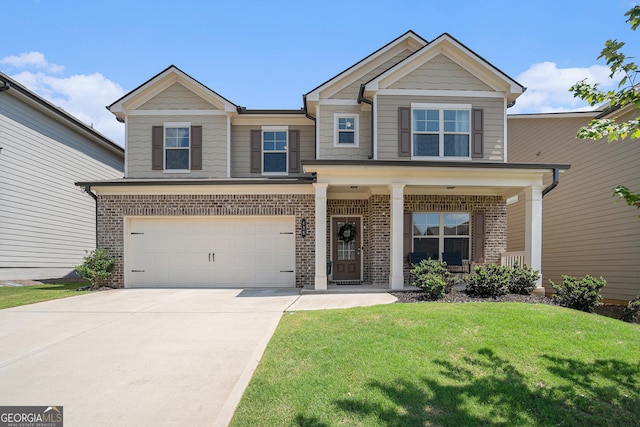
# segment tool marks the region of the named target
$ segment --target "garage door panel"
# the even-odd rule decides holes
[[[196,217],[182,218],[131,218],[129,225],[130,231],[137,234],[130,234],[126,257],[128,268],[139,272],[128,272],[126,287],[140,286],[245,287],[295,286],[295,277],[294,273],[282,273],[282,271],[292,271],[294,266],[295,238],[293,234],[293,217]]]

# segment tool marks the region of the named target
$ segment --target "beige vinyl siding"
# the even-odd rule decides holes
[[[179,83],[175,83],[139,107],[138,110],[163,110],[168,109],[179,110],[184,109],[188,110],[199,109],[217,109],[212,104],[206,101]]]
[[[128,121],[127,165],[129,178],[163,178],[167,179],[186,178],[223,178],[227,176],[227,116],[223,115],[208,116],[198,115],[194,116],[188,115],[172,116],[154,115],[152,116],[129,116]],[[195,170],[188,173],[166,173],[161,170],[152,170],[152,126],[162,126],[167,122],[189,122],[193,126],[202,125],[202,170]]]
[[[361,84],[369,81],[398,63],[413,53],[410,49],[406,49],[364,75],[354,82],[350,84],[333,95],[329,98],[344,99],[357,99]]]
[[[82,261],[86,251],[95,248],[95,201],[75,185],[74,182],[119,178],[123,177],[123,156],[103,148],[94,140],[79,132],[67,122],[44,113],[14,95],[14,89],[0,94],[0,130],[2,150],[0,154],[0,279],[15,279],[57,277],[67,274]]]
[[[504,98],[474,97],[440,97],[381,95],[377,97],[377,154],[379,160],[410,160],[410,157],[398,157],[398,107],[410,107],[412,103],[457,104],[471,104],[473,108],[480,108],[484,110],[484,134],[483,138],[484,158],[472,159],[472,161],[483,161],[500,162],[504,161]]]
[[[321,105],[318,124],[319,128],[319,158],[323,160],[341,159],[346,160],[363,160],[367,159],[371,152],[371,111],[362,111],[361,105],[349,106]],[[335,114],[353,114],[359,116],[359,143],[358,147],[334,147],[335,131]]]
[[[435,90],[460,90],[491,91],[491,88],[472,74],[444,55],[440,54],[411,72],[388,87],[391,89]]]
[[[564,118],[560,116],[555,118],[508,118],[509,148],[509,160],[515,162],[571,163],[571,169],[561,175],[559,186],[544,198],[543,229],[543,254],[542,265],[545,285],[550,292],[547,278],[559,283],[562,274],[577,276],[603,276],[608,282],[602,293],[605,298],[617,300],[628,300],[640,293],[640,223],[637,210],[622,203],[616,203],[612,195],[613,188],[619,184],[624,184],[637,191],[640,187],[640,176],[637,168],[640,163],[640,145],[626,140],[609,144],[605,141],[577,140],[575,136],[577,129],[589,122],[590,118]],[[524,209],[515,205],[509,208],[508,226],[520,227],[521,219],[512,209]],[[509,250],[519,250],[517,242],[509,241]]]
[[[250,172],[251,136],[251,130],[261,129],[261,126],[243,125],[233,125],[231,131],[232,138],[231,143],[231,173],[232,177],[254,177],[261,176],[261,174],[253,174]],[[300,130],[300,160],[314,159],[315,155],[315,130],[314,126],[310,126],[288,125],[289,130]],[[299,174],[291,174],[291,176],[301,176],[305,174],[301,173]]]

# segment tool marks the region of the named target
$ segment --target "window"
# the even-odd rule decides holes
[[[470,240],[470,213],[413,213],[413,252],[425,252],[429,258],[436,259],[441,258],[442,252],[457,252],[461,253],[464,260],[469,260]]]
[[[359,144],[358,115],[338,114],[334,114],[334,127],[335,131],[334,138],[334,147],[357,147]]]
[[[447,157],[470,158],[470,105],[452,105],[412,104],[412,157]]]
[[[172,171],[190,171],[190,123],[164,123],[164,169]]]
[[[263,171],[264,174],[287,174],[287,138],[288,128],[280,128],[262,127]]]

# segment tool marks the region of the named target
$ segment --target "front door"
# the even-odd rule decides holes
[[[333,246],[332,250],[333,266],[333,281],[361,281],[361,245],[362,239],[361,218],[357,217],[334,217],[332,220]]]

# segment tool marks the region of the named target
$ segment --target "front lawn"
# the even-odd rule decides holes
[[[285,313],[235,414],[231,426],[465,426],[531,426],[552,425],[575,426],[640,426],[640,326],[555,306],[514,303],[424,304],[399,304],[343,310]]]
[[[55,299],[79,295],[89,292],[87,291],[79,292],[75,290],[79,288],[87,285],[87,283],[77,282],[73,283],[47,284],[16,287],[0,287],[0,309],[35,303]]]

